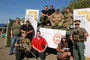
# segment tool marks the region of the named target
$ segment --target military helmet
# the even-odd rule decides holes
[[[24,31],[23,30],[22,34],[26,34],[28,32]]]
[[[76,20],[74,21],[75,25],[80,25],[81,20],[80,22],[80,20]]]

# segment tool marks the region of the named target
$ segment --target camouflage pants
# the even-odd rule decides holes
[[[62,27],[63,25],[64,20],[63,22],[63,20],[59,21],[54,21],[50,20],[52,26],[58,26]]]
[[[67,28],[68,30],[70,27],[72,23],[73,25],[73,23],[72,19],[65,19],[64,22],[63,27]]]
[[[73,24],[73,19],[71,18],[68,18],[64,19],[64,21],[65,23],[70,22],[68,23]]]
[[[49,21],[48,17],[44,16],[41,16],[40,19],[41,24],[46,25]]]
[[[74,45],[73,47],[73,56],[74,60],[80,60],[78,59],[82,60],[85,60],[84,51],[85,46],[84,48],[84,42],[77,42],[78,48],[76,50]],[[80,59],[79,57],[80,55]]]
[[[63,24],[63,27],[68,28],[66,29],[70,28],[70,24],[71,26],[70,22],[67,22]]]

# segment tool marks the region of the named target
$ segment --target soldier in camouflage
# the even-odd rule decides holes
[[[72,23],[73,25],[73,14],[71,13],[69,7],[68,9],[67,7],[66,12],[64,15],[64,22],[63,27],[67,28],[67,30],[69,30],[71,25]]]
[[[57,8],[55,13],[54,13],[49,17],[50,19],[51,24],[54,29],[54,27],[61,28],[62,26],[64,21],[64,17],[63,14],[59,13],[59,8]]]
[[[18,40],[17,38],[17,42],[16,40],[14,47],[15,45],[17,47],[16,60],[22,60],[24,57],[24,60],[28,60],[27,56],[28,56],[27,52],[30,51],[31,47],[31,44],[29,39],[27,38],[26,37],[27,33],[26,35],[26,31],[23,31],[20,38]]]
[[[73,56],[74,60],[80,60],[78,59],[82,60],[85,60],[84,51],[85,47],[84,43],[87,39],[88,34],[86,30],[84,28],[80,28],[79,26],[81,21],[79,20],[75,20],[74,23],[75,23],[75,27],[72,31],[71,35],[71,39],[73,43]]]

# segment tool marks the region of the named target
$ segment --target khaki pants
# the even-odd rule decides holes
[[[63,28],[64,27],[68,29],[69,29],[71,24],[69,23],[71,22],[67,22],[63,24]]]
[[[73,23],[72,19],[65,19],[64,22],[63,27],[67,28],[68,30],[70,27],[72,23],[73,25]]]
[[[52,26],[58,26],[62,27],[64,20],[58,21],[54,21],[50,20]]]

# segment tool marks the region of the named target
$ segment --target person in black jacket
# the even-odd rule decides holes
[[[48,11],[48,16],[52,15],[54,12],[55,14],[55,10],[53,6],[54,5],[50,5],[50,9]]]
[[[48,6],[46,6],[45,5],[44,10],[41,11],[41,15],[40,20],[42,26],[48,25],[47,24],[49,20],[48,17]]]
[[[26,38],[29,38],[31,41],[33,37],[33,34],[34,30],[32,25],[31,24],[29,20],[27,20],[25,25],[22,25],[21,28],[21,32],[26,31],[27,33],[27,34]]]

